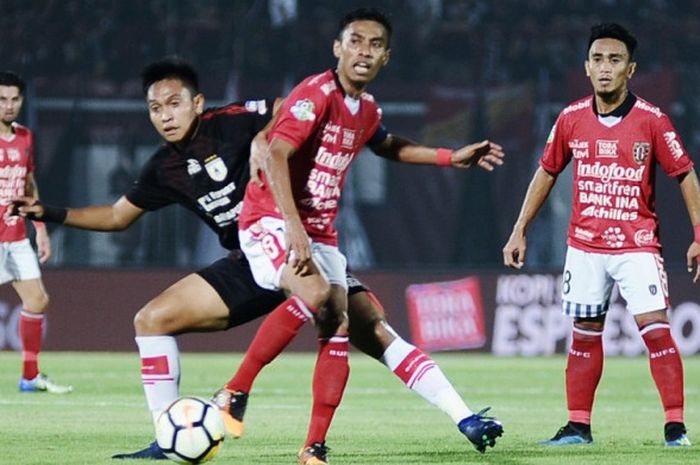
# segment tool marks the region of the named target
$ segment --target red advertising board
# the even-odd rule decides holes
[[[410,285],[406,290],[406,301],[413,343],[425,351],[433,351],[476,348],[482,347],[486,341],[483,307],[479,280],[476,276],[453,281]]]

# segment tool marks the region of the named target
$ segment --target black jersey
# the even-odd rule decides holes
[[[274,100],[259,100],[232,104],[220,108],[208,109],[202,114],[195,134],[187,146],[181,149],[170,143],[163,144],[147,162],[126,196],[131,203],[140,208],[151,211],[176,203],[193,211],[217,233],[222,246],[230,250],[239,248],[236,222],[241,209],[246,185],[250,179],[249,166],[249,153],[251,140],[271,119]]]

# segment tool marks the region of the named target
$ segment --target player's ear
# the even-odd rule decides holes
[[[391,49],[387,49],[382,58],[382,66],[386,66],[388,63],[390,59],[391,51]]]
[[[340,58],[341,50],[341,43],[337,38],[335,41],[334,39],[333,50],[334,56],[339,59]]]
[[[587,77],[590,77],[589,65],[589,61],[587,60],[585,60],[584,63],[585,72]]]
[[[194,96],[193,100],[195,112],[197,115],[201,115],[204,111],[205,99],[204,95],[202,93],[198,93],[198,94]]]
[[[632,62],[634,61],[630,62],[628,66],[627,75],[628,79],[630,79],[632,77],[636,70],[636,62]]]

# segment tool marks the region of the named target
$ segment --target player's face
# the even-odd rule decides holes
[[[622,41],[611,38],[602,38],[594,41],[591,45],[585,65],[587,75],[591,81],[596,95],[604,98],[623,95],[627,88],[627,82],[632,76],[635,70],[636,64],[632,62],[626,46]]]
[[[23,97],[20,93],[18,87],[14,86],[8,86],[0,85],[0,121],[7,126],[16,120],[22,107]]]
[[[334,41],[334,54],[338,60],[338,74],[346,92],[350,93],[361,92],[368,83],[374,79],[379,71],[389,61],[389,55],[387,31],[381,24],[370,20],[361,20],[350,23],[343,32],[340,40]]]
[[[190,90],[178,79],[165,79],[154,83],[149,88],[147,94],[147,100],[150,120],[160,135],[168,142],[177,143],[183,140],[187,135],[192,125],[203,110],[204,98],[202,94],[192,96]]]

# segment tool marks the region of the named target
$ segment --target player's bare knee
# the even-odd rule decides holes
[[[583,330],[596,331],[603,331],[605,322],[605,315],[600,315],[595,317],[587,318],[578,317],[574,318],[574,326],[579,329]]]
[[[348,320],[345,312],[337,312],[327,306],[323,306],[316,316],[315,321],[319,337],[328,337],[339,333],[346,334],[348,331]]]
[[[138,311],[134,318],[134,328],[137,336],[151,336],[168,334],[168,318],[166,317],[167,313],[161,308],[150,303]]]
[[[49,296],[45,293],[37,293],[31,296],[24,301],[23,302],[23,306],[27,311],[39,313],[44,313],[48,307],[49,303]]]
[[[328,300],[330,297],[330,293],[331,289],[329,284],[322,278],[321,279],[314,281],[295,294],[307,305],[316,310],[320,309]]]

